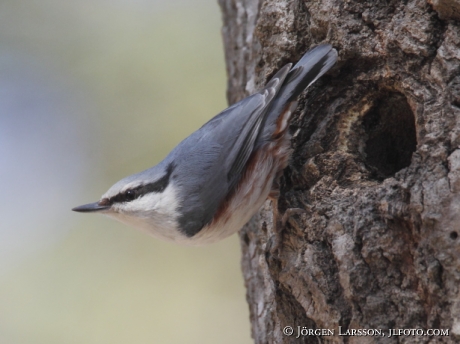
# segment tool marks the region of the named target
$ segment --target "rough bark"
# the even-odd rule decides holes
[[[282,215],[288,208],[302,208],[306,212],[290,216],[281,233],[281,245],[277,252],[269,253],[274,237],[272,205],[268,200],[260,214],[240,232],[243,255],[242,263],[251,315],[252,333],[256,343],[460,343],[460,29],[458,0],[361,1],[357,0],[219,0],[223,13],[223,34],[228,72],[228,101],[232,103],[257,90],[283,64],[297,61],[308,48],[321,42],[329,42],[339,51],[339,61],[336,68],[314,85],[302,99],[292,124],[294,155],[282,178],[279,210]],[[352,337],[336,335],[340,325],[345,329],[449,329],[449,336]],[[303,336],[296,339],[297,325],[315,329],[335,329],[334,336]],[[282,331],[285,326],[292,326],[296,333],[287,337]]]

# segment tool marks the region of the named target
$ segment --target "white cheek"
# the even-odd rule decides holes
[[[153,212],[165,215],[177,215],[177,209],[179,205],[176,195],[176,191],[173,185],[169,184],[167,188],[163,192],[157,193],[153,192],[148,194],[129,202],[120,204],[114,208],[117,212],[132,214],[152,213]]]
[[[115,212],[109,215],[122,222],[140,229],[160,238],[175,241],[182,235],[178,230],[177,218],[180,216],[177,210],[180,205],[176,196],[176,191],[173,185],[169,184],[167,188],[162,193],[151,193],[130,202],[120,204],[112,208]]]

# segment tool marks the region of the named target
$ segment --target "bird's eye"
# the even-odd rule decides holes
[[[125,197],[126,201],[131,201],[135,199],[136,197],[135,191],[131,189],[125,192]]]

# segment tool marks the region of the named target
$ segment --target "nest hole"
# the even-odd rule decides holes
[[[384,95],[378,99],[364,117],[362,123],[366,134],[365,149],[366,156],[365,161],[372,171],[372,175],[375,179],[382,180],[392,176],[397,172],[410,165],[413,152],[416,150],[417,143],[416,138],[415,117],[405,97],[399,93],[392,92]]]

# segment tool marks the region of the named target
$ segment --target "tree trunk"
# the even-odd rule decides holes
[[[274,252],[270,249],[275,238],[272,204],[268,201],[258,216],[240,232],[243,255],[242,264],[251,316],[253,338],[260,343],[460,343],[460,21],[460,0],[361,1],[357,0],[219,0],[224,18],[223,34],[228,72],[228,101],[232,103],[256,91],[284,64],[297,61],[309,48],[321,42],[329,42],[338,50],[339,62],[333,70],[317,82],[301,100],[292,124],[294,155],[280,182],[281,190],[278,207],[281,215],[291,208],[303,208],[304,212],[291,214],[281,231],[279,249]],[[389,329],[448,329],[449,336],[394,335],[390,336]],[[356,336],[338,335],[352,329],[382,330],[382,335]],[[335,332],[305,331],[298,337],[298,326],[310,329],[328,329]],[[282,333],[286,326],[293,327],[293,335]]]

